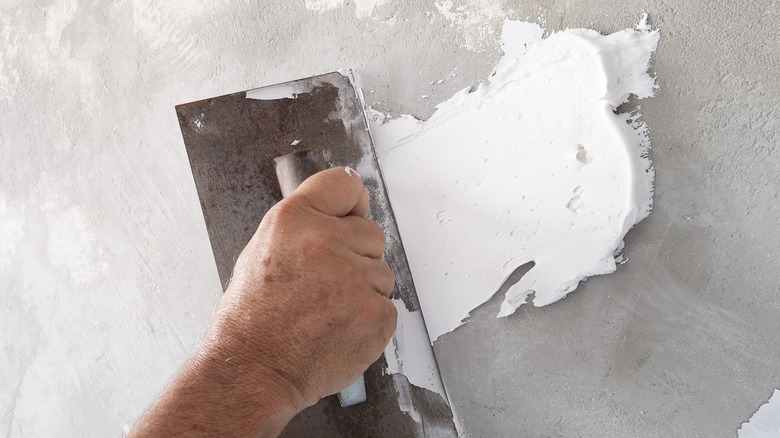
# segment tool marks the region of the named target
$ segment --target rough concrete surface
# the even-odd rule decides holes
[[[0,432],[8,436],[115,436],[124,433],[176,372],[204,331],[221,291],[173,105],[343,68],[354,68],[370,105],[381,111],[427,116],[437,102],[487,76],[500,55],[498,37],[503,18],[543,20],[549,30],[586,26],[606,33],[630,26],[644,9],[663,35],[652,65],[662,87],[657,97],[641,104],[643,119],[651,126],[656,177],[655,212],[627,235],[628,262],[613,275],[590,279],[565,300],[545,308],[523,308],[511,318],[494,320],[498,299],[477,310],[471,322],[445,337],[435,346],[454,409],[467,435],[576,437],[669,436],[734,437],[738,428],[780,385],[780,246],[778,196],[780,173],[777,145],[780,92],[778,5],[776,1],[692,2],[605,0],[578,2],[549,0],[509,1],[277,0],[260,2],[194,1],[0,0],[0,341]]]

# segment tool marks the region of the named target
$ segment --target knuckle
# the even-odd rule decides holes
[[[395,289],[396,283],[394,279],[392,279],[388,281],[386,288],[383,292],[384,292],[383,295],[387,297],[390,297]]]
[[[283,224],[292,220],[301,214],[301,208],[298,201],[294,198],[289,198],[281,201],[274,205],[266,214],[264,219],[266,219],[275,224]]]
[[[377,264],[374,260],[370,261],[361,261],[359,269],[360,279],[361,283],[359,287],[367,292],[382,293],[386,283],[385,279],[385,275],[381,270],[381,266]]]
[[[394,305],[392,306],[390,319],[389,317],[388,320],[389,325],[388,330],[389,328],[388,339],[396,329],[397,326],[398,312]]]
[[[304,193],[299,193],[296,200],[309,207],[317,209],[324,205],[330,204],[329,198],[333,196],[328,187],[323,185],[321,186],[317,186],[310,190]]]
[[[388,300],[384,302],[388,304],[384,307],[386,307],[388,316],[387,320],[390,324],[391,325],[393,330],[394,330],[396,325],[398,314],[398,312],[395,306]]]
[[[397,310],[390,300],[384,297],[378,296],[373,296],[371,299],[367,300],[364,310],[372,325],[377,328],[380,332],[385,333],[389,330],[391,335],[395,328],[397,320]]]
[[[390,266],[386,262],[382,262],[380,270],[383,280],[382,284],[383,290],[382,289],[383,294],[387,296],[390,295],[395,287],[396,281],[395,275]]]
[[[384,323],[382,328],[382,332],[383,338],[385,344],[389,341],[396,329],[397,325],[397,321],[398,313],[396,308],[390,301],[386,301],[386,315],[384,319]]]
[[[377,299],[379,297],[373,296],[365,300],[364,309],[365,313],[372,325],[377,325],[377,323],[383,319],[383,315],[386,313],[386,309],[385,309],[381,300]]]
[[[394,284],[396,280],[395,274],[394,273],[392,269],[388,263],[384,261],[381,261],[381,269],[384,275],[387,280]]]
[[[321,228],[314,228],[307,231],[302,238],[303,251],[311,253],[317,253],[328,252],[334,248],[335,242],[336,240],[333,234]]]
[[[369,230],[371,234],[372,238],[378,242],[382,242],[382,245],[385,246],[387,241],[387,237],[385,232],[383,228],[377,223],[369,220]]]

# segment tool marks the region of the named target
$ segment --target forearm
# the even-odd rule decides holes
[[[151,436],[213,436],[236,437],[277,436],[297,411],[290,402],[286,389],[273,379],[263,375],[244,358],[221,352],[209,347],[208,340],[136,426],[130,437]]]

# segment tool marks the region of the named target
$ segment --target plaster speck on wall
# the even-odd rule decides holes
[[[776,389],[769,401],[761,406],[748,422],[743,423],[738,432],[738,438],[775,438],[780,436],[780,389]]]
[[[542,40],[542,30],[537,24],[505,21],[502,42],[504,55],[487,82],[474,90],[465,89],[438,106],[433,116],[424,123],[409,116],[372,126],[379,157],[411,267],[431,341],[459,326],[472,310],[489,299],[516,268],[532,260],[536,266],[508,291],[498,316],[510,315],[533,293],[535,306],[544,306],[567,296],[584,278],[616,271],[615,258],[629,229],[649,214],[652,206],[653,169],[649,157],[648,129],[635,114],[613,112],[632,95],[642,99],[653,96],[656,81],[646,73],[660,35],[657,31],[629,29],[606,36],[584,29],[567,30]]]

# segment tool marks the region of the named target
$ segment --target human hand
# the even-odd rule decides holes
[[[276,436],[297,412],[314,404],[321,398],[346,388],[382,353],[396,327],[396,309],[388,298],[394,286],[394,274],[381,258],[385,244],[385,236],[380,226],[364,218],[369,208],[368,195],[358,175],[336,167],[308,178],[293,194],[269,210],[237,261],[232,279],[201,347],[130,433],[130,437],[209,436]]]
[[[388,298],[394,286],[394,275],[382,258],[386,238],[380,226],[365,218],[369,205],[368,195],[359,176],[337,167],[317,174],[307,180],[292,194],[269,211],[237,261],[230,284],[222,300],[203,347],[209,356],[239,362],[248,379],[272,380],[297,411],[314,404],[321,398],[346,388],[380,356],[396,327],[396,309]]]

